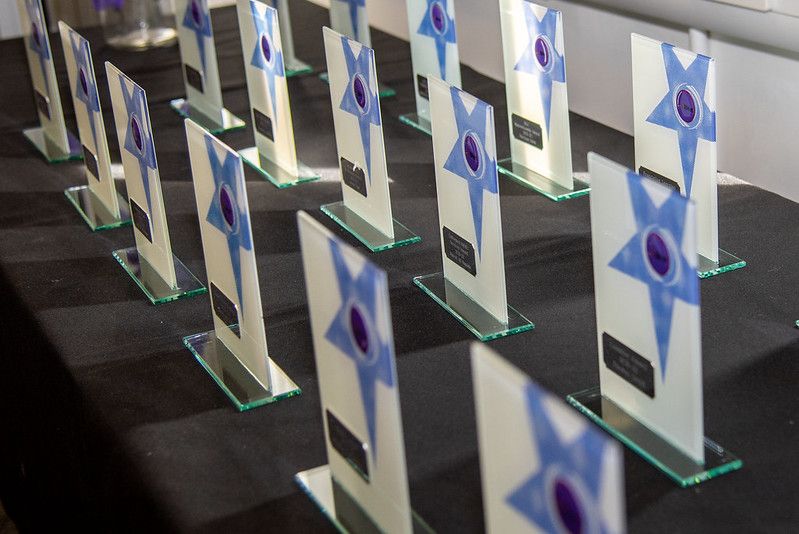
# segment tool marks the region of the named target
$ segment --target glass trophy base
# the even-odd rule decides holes
[[[98,231],[112,229],[132,224],[127,201],[121,194],[117,193],[120,215],[118,217],[111,213],[99,198],[91,191],[87,185],[69,187],[64,192],[66,197],[75,208],[92,231]]]
[[[65,152],[48,138],[41,127],[36,127],[23,130],[24,135],[39,151],[49,163],[59,163],[67,161],[83,159],[82,146],[79,140],[71,133],[67,130],[69,148],[69,152]]]
[[[145,258],[140,256],[135,246],[114,251],[113,256],[147,296],[152,304],[159,304],[206,293],[207,289],[188,269],[177,257],[173,255],[177,283],[177,287],[171,287],[150,265]]]
[[[398,221],[394,220],[394,239],[388,237],[344,205],[344,201],[323,205],[320,209],[327,215],[352,235],[372,252],[379,252],[420,242],[421,238],[412,232]]]
[[[742,268],[746,266],[746,261],[739,258],[719,248],[719,261],[715,262],[705,257],[700,254],[698,264],[698,274],[701,279],[709,278],[717,275]]]
[[[224,132],[242,129],[246,127],[246,123],[225,108],[221,109],[221,122],[215,118],[211,118],[190,106],[187,100],[183,98],[171,100],[169,106],[184,118],[189,118],[203,128],[213,134],[219,134]]]
[[[590,185],[587,183],[576,178],[573,178],[573,188],[569,189],[529,169],[523,165],[515,162],[510,158],[499,160],[498,165],[499,172],[514,180],[524,186],[532,189],[543,195],[551,200],[558,202],[583,196],[590,193]]]
[[[399,119],[402,123],[410,126],[428,135],[432,135],[432,128],[430,120],[419,116],[417,113],[406,114],[400,115]]]
[[[396,92],[393,88],[386,86],[378,81],[378,96],[381,98],[390,98],[396,96]],[[323,72],[319,74],[319,78],[325,82],[329,84],[329,78],[327,72]]]
[[[704,447],[705,461],[704,465],[698,463],[672,445],[622,409],[612,401],[601,394],[599,386],[567,396],[567,401],[590,419],[647,461],[683,487],[692,486],[741,468],[744,462],[708,438],[704,438]]]
[[[328,465],[318,467],[298,473],[294,477],[295,481],[320,510],[331,522],[338,531],[344,533],[380,533],[379,528],[357,502],[332,476]],[[432,534],[434,531],[419,515],[412,511],[413,530],[414,534],[428,533]]]
[[[275,186],[279,188],[285,188],[320,179],[320,176],[307,166],[300,162],[298,162],[299,175],[294,175],[285,170],[259,153],[257,147],[251,147],[238,151],[244,161],[268,180]]]
[[[300,389],[271,358],[266,357],[269,374],[272,385],[271,389],[266,389],[216,336],[214,331],[184,337],[183,343],[229,398],[239,411],[245,411],[300,394]]]
[[[413,278],[413,282],[436,302],[453,316],[481,341],[488,341],[534,329],[534,324],[510,306],[508,308],[509,323],[502,323],[448,280],[447,280],[441,272]]]
[[[285,74],[287,78],[309,74],[313,73],[313,68],[308,64],[298,59],[295,58],[285,61]]]

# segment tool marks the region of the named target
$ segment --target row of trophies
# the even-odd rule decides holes
[[[619,445],[587,422],[591,420],[684,487],[742,467],[742,461],[703,435],[703,417],[699,279],[743,267],[745,262],[718,248],[715,124],[715,67],[712,59],[637,35],[632,35],[636,173],[593,153],[588,156],[590,186],[572,173],[562,14],[524,0],[500,0],[512,156],[497,159],[493,107],[461,90],[453,0],[407,0],[417,111],[399,119],[432,136],[443,272],[414,278],[414,283],[483,341],[530,330],[534,324],[507,304],[499,189],[500,172],[557,202],[590,193],[600,386],[570,395],[567,400],[585,419],[480,343],[471,348],[486,522],[489,531],[621,532],[625,530],[623,461]],[[319,177],[297,159],[286,77],[311,71],[294,56],[286,1],[277,9],[255,0],[237,0],[255,146],[236,153],[213,135],[245,124],[224,108],[207,0],[174,0],[187,98],[171,102],[184,117],[215,330],[183,338],[184,343],[241,411],[299,394],[299,388],[268,355],[243,161],[279,188],[309,182]],[[304,211],[298,218],[329,465],[296,474],[296,481],[342,530],[402,532],[431,529],[410,508],[386,274]],[[109,152],[89,43],[63,22],[59,23],[80,138],[76,140],[66,129],[40,0],[18,0],[41,127],[24,131],[50,162],[83,157],[88,185],[69,188],[66,195],[94,231],[133,223],[135,246],[112,253],[154,304],[205,293],[207,288],[172,253],[145,91],[116,67],[105,63],[128,198],[119,195]],[[378,84],[364,0],[331,0],[331,28],[323,32],[344,201],[320,208],[373,252],[419,242],[421,238],[393,219],[379,99],[393,91]]]

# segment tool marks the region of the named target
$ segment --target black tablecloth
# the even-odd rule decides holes
[[[303,390],[302,396],[240,414],[182,345],[181,337],[212,328],[208,296],[153,307],[114,260],[111,251],[134,243],[130,228],[92,234],[63,196],[63,190],[84,180],[80,164],[46,165],[19,132],[36,121],[21,39],[0,44],[4,82],[0,88],[0,270],[2,333],[0,344],[0,492],[7,510],[23,528],[79,526],[85,530],[317,531],[331,528],[291,479],[296,472],[325,463],[322,425],[295,217],[302,208],[333,228],[317,207],[340,198],[340,183],[330,180],[281,191],[246,170],[270,352]],[[706,434],[742,457],[744,469],[691,489],[681,489],[634,454],[625,454],[627,510],[630,530],[637,532],[781,531],[799,524],[799,424],[799,345],[793,323],[799,316],[795,287],[799,284],[799,240],[794,236],[799,206],[749,185],[719,187],[721,245],[750,262],[746,269],[701,282]],[[369,256],[389,273],[399,381],[413,507],[441,532],[479,531],[483,520],[468,347],[473,336],[411,284],[411,277],[440,269],[431,139],[399,123],[397,116],[414,108],[408,43],[374,31],[380,80],[398,90],[398,97],[382,103],[394,213],[424,238],[422,244]],[[535,331],[492,342],[491,346],[546,387],[562,396],[598,383],[588,197],[557,204],[503,179],[501,189],[509,302],[536,323]],[[105,47],[92,30],[96,66],[104,88],[104,60],[112,60],[148,91],[172,241],[176,255],[204,280],[205,274],[183,125],[167,104],[183,92],[176,48],[129,55]],[[333,178],[337,164],[328,87],[314,75],[289,80],[299,152],[304,161]],[[249,121],[240,44],[233,10],[214,11],[217,45],[227,107]],[[575,115],[571,122],[576,170],[585,170],[589,148],[630,166],[634,159],[632,138]],[[299,0],[292,2],[298,57],[324,69],[320,26],[328,22],[325,10]],[[464,67],[464,88],[496,106],[499,153],[509,151],[503,86]],[[52,38],[65,102],[69,96],[58,38]],[[251,130],[222,136],[235,149],[251,144]],[[107,127],[113,123],[106,89],[101,90]]]

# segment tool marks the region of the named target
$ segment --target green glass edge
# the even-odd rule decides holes
[[[67,199],[73,206],[92,231],[100,231],[113,229],[128,226],[132,224],[132,219],[127,219],[123,220],[119,218],[116,222],[103,225],[94,226],[91,221],[70,193],[71,188],[64,190],[64,194]]]
[[[57,164],[72,161],[78,161],[83,160],[83,155],[82,150],[70,153],[64,157],[60,158],[51,158],[48,153],[46,153],[39,144],[35,142],[28,132],[42,128],[40,127],[35,127],[33,128],[25,129],[22,133],[31,145],[35,147],[48,163]],[[68,132],[68,135],[75,137],[73,133]]]
[[[568,395],[566,399],[568,403],[638,455],[665,474],[683,488],[689,487],[741,468],[743,464],[742,460],[725,451],[734,460],[698,474],[692,477],[682,478],[630,439],[624,434],[607,423],[599,416],[574,397],[593,393],[598,388],[593,388]],[[705,448],[708,441],[716,445],[711,440],[705,437]]]
[[[747,262],[730,253],[723,250],[724,249],[719,249],[720,251],[734,258],[738,261],[713,269],[706,271],[697,271],[700,279],[706,279],[721,274],[743,268],[747,265]]]
[[[555,195],[535,186],[535,185],[516,174],[511,170],[503,165],[503,163],[512,162],[512,158],[506,158],[498,161],[498,168],[499,172],[523,186],[533,190],[551,200],[557,202],[581,197],[589,194],[591,189],[590,185],[580,180],[574,179],[575,187],[580,187],[585,186],[581,189],[575,189],[573,192],[560,195]]]
[[[292,182],[280,182],[274,179],[266,170],[259,166],[256,162],[245,156],[244,152],[252,147],[248,147],[248,148],[240,150],[238,152],[244,162],[279,189],[283,189],[319,180],[321,176],[316,174],[302,175],[303,168],[313,172],[308,166],[298,162],[298,168],[300,169],[301,175],[297,177],[297,180]]]
[[[324,213],[352,235],[372,252],[380,252],[413,244],[421,241],[421,237],[415,234],[401,223],[393,219],[394,226],[398,226],[408,232],[412,237],[395,241],[389,244],[380,246],[373,246],[369,241],[364,238],[327,208],[327,204],[319,207]]]
[[[313,73],[313,68],[308,64],[300,60],[295,58],[291,65],[286,64],[285,73],[287,78]]]
[[[428,277],[434,276],[439,273],[415,277],[413,280],[414,284],[421,289],[431,298],[464,326],[481,341],[485,342],[520,333],[534,329],[535,327],[534,323],[512,307],[508,306],[509,309],[527,322],[527,324],[522,325],[491,334],[483,334],[464,318],[459,313],[444,302],[433,292],[424,285],[423,280]]]
[[[207,288],[202,283],[177,257],[174,257],[174,261],[181,265],[192,277],[200,287],[165,297],[161,299],[155,298],[146,287],[142,284],[138,278],[127,266],[123,259],[117,253],[117,251],[113,251],[112,254],[117,261],[128,274],[147,297],[152,304],[156,305],[171,302],[177,300],[207,293]]]
[[[232,118],[236,120],[231,126],[227,127],[220,125],[213,127],[206,127],[206,125],[200,123],[188,113],[184,112],[180,104],[187,102],[183,97],[170,101],[170,107],[183,118],[188,118],[194,120],[209,132],[214,135],[232,131],[236,131],[246,128],[246,122],[225,108],[221,111],[228,114]],[[204,123],[216,122],[209,117],[205,117]]]
[[[410,117],[415,116],[415,114],[404,114],[399,116],[399,119],[402,123],[412,127],[419,131],[428,135],[432,137],[432,131],[429,130],[423,127],[418,123]]]

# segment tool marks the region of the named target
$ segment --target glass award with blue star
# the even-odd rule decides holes
[[[135,246],[114,251],[113,256],[153,304],[160,304],[205,293],[207,289],[172,252],[148,106],[145,91],[112,64],[105,62],[107,77],[128,197],[128,206],[133,225]]]
[[[484,344],[472,343],[471,358],[486,533],[594,533],[621,534],[626,531],[623,452],[618,443],[597,428],[559,398],[548,392]]]
[[[500,14],[502,33],[511,153],[511,157],[498,162],[500,172],[524,186],[532,189],[554,201],[561,201],[586,195],[590,192],[590,187],[586,182],[576,178],[573,172],[564,44],[563,17],[560,11],[535,4],[527,0],[500,0]]]
[[[186,131],[210,295],[214,330],[184,337],[184,344],[241,412],[299,394],[301,390],[270,357],[268,352],[249,208],[242,160],[238,154],[191,120],[186,120]]]
[[[21,28],[31,77],[34,96],[40,126],[26,129],[22,133],[50,164],[71,160],[81,159],[83,153],[80,142],[66,127],[47,26],[41,0],[17,0]]]
[[[82,150],[87,184],[70,187],[65,190],[65,195],[91,229],[96,231],[115,228],[131,223],[127,202],[123,196],[118,193],[113,173],[95,74],[89,42],[62,21],[59,21],[59,28]]]
[[[711,58],[678,48],[666,43],[633,34],[632,45],[635,157],[638,172],[667,186],[695,201],[697,213],[699,259],[697,269],[700,277],[705,278],[744,267],[747,262],[719,248],[718,227],[716,116],[716,74],[715,61]]]
[[[174,0],[173,5],[175,12],[176,22],[186,96],[170,101],[171,107],[182,116],[189,118],[214,134],[245,128],[245,122],[223,107],[222,92],[209,5],[207,0]]]
[[[399,116],[401,121],[431,136],[428,77],[437,77],[457,87],[461,88],[461,77],[456,28],[454,0],[407,0],[406,4],[408,19],[416,103],[416,112]]]
[[[387,275],[305,212],[299,211],[298,221],[319,387],[328,464],[298,473],[294,478],[305,492],[342,533],[387,532],[394,533],[429,532],[428,528],[411,510],[394,348]]]
[[[280,27],[280,32],[282,36],[282,46],[283,60],[285,67],[285,77],[291,77],[313,73],[313,69],[310,65],[298,59],[295,54],[293,34],[290,15],[289,0],[266,0],[266,4],[277,10],[278,16],[278,23]],[[246,0],[237,0],[241,2]]]
[[[336,140],[342,183],[343,201],[321,206],[323,211],[373,252],[377,252],[418,242],[421,238],[392,218],[392,212],[379,97],[377,93],[377,81],[374,51],[358,42],[327,28],[323,29],[328,70],[330,74],[330,89]]]
[[[245,65],[245,70],[256,146],[241,150],[240,154],[247,163],[279,189],[319,179],[318,174],[298,160],[296,149],[288,89],[286,81],[285,60],[277,11],[262,2],[254,0],[239,0],[237,7]]]
[[[330,12],[331,28],[371,49],[371,37],[366,0],[330,0]],[[378,95],[382,98],[389,98],[396,95],[396,90],[379,83],[378,88]],[[323,72],[318,76],[324,81],[329,83],[329,72]]]
[[[673,189],[646,178],[591,152],[588,159],[592,184],[591,215],[600,387],[579,392],[567,397],[570,403],[681,486],[690,486],[739,468],[743,462],[704,435],[702,361],[699,280],[696,274],[697,221],[694,202]]]
[[[461,90],[432,76],[429,81],[439,225],[444,271],[414,278],[414,283],[480,339],[485,341],[529,330],[535,327],[529,320],[507,304],[506,287],[493,107]]]

